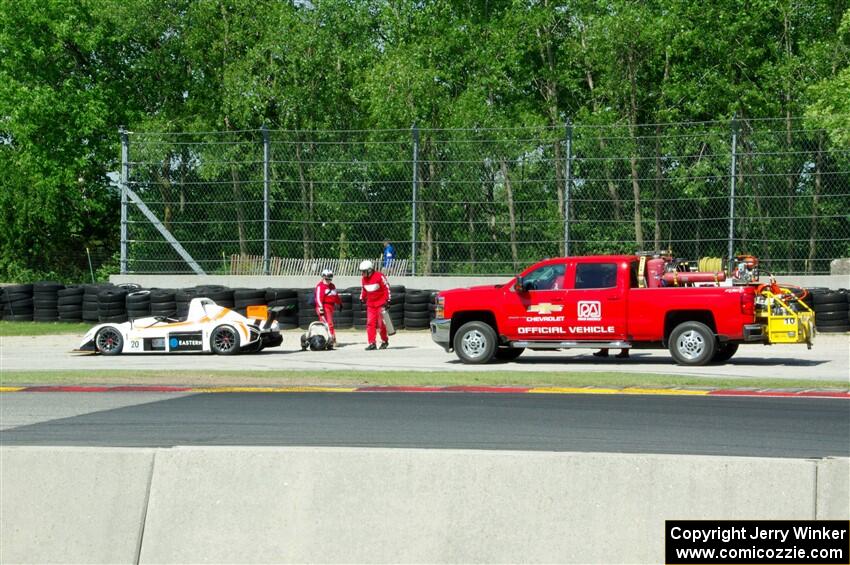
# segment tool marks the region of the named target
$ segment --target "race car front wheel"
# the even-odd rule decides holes
[[[239,352],[240,342],[240,338],[238,333],[234,327],[225,325],[215,328],[212,333],[210,339],[210,343],[211,349],[214,353],[222,355],[231,355]]]
[[[116,355],[121,353],[123,349],[123,338],[121,332],[117,329],[111,326],[107,326],[98,331],[95,338],[95,344],[98,351],[105,355]]]

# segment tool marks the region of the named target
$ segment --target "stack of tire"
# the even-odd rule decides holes
[[[81,285],[71,285],[57,291],[57,297],[58,319],[63,322],[76,322],[78,323],[83,321],[83,301],[85,288]]]
[[[233,309],[235,306],[234,290],[225,286],[217,285],[200,285],[195,288],[195,293],[197,297],[203,297],[208,298],[220,306]]]
[[[425,290],[411,290],[407,292],[404,307],[404,325],[405,329],[414,330],[425,329],[429,327],[430,316],[429,313],[429,305],[431,302],[431,291]]]
[[[197,289],[192,287],[175,290],[176,318],[180,319],[184,319],[188,316],[189,306],[192,299],[198,297]]]
[[[175,291],[172,289],[151,289],[149,297],[150,309],[150,315],[154,317],[169,318],[174,318],[177,314],[177,307],[175,297]]]
[[[406,301],[406,288],[402,285],[394,285],[390,287],[391,301],[387,309],[390,315],[395,330],[404,329],[405,317],[405,313],[404,309]]]
[[[98,321],[102,323],[122,323],[128,320],[126,301],[128,293],[126,289],[118,287],[108,287],[101,290],[97,295],[98,303]]]
[[[3,320],[10,321],[32,321],[34,309],[33,304],[33,285],[29,284],[18,284],[4,287],[2,307],[2,314]]]
[[[101,291],[110,288],[115,288],[111,285],[93,284],[82,285],[84,289],[82,305],[82,320],[85,322],[99,322],[99,301],[98,296]]]
[[[352,328],[360,330],[365,329],[367,313],[365,304],[360,301],[361,287],[357,286],[358,287],[350,287],[344,290],[344,294],[349,294],[351,298]]]
[[[239,288],[233,290],[234,308],[235,311],[244,316],[247,314],[247,310],[248,306],[266,305],[266,289],[257,289]]]
[[[138,289],[128,292],[126,299],[126,305],[127,315],[130,320],[147,317],[151,315],[151,290]]]
[[[343,290],[338,291],[342,302],[342,306],[336,308],[334,316],[334,323],[335,329],[351,329],[353,326],[353,319],[354,315],[352,303],[353,304],[352,294]],[[359,293],[357,298],[359,299]]]
[[[837,333],[850,331],[850,322],[848,310],[848,293],[846,289],[835,290],[821,289],[810,289],[811,295],[811,305],[815,313],[815,326],[817,331],[821,333]]]
[[[48,322],[54,322],[58,320],[58,291],[65,287],[61,283],[50,281],[41,281],[33,284],[33,302],[34,306],[33,317],[33,321]]]
[[[315,305],[310,303],[314,301],[313,294],[315,289],[311,288],[309,289],[301,289],[297,290],[298,302],[298,326],[302,329],[307,329],[312,322],[319,321],[315,311]]]
[[[266,301],[269,308],[273,308],[280,307],[285,308],[276,317],[281,329],[297,329],[299,324],[298,313],[298,294],[294,289],[276,288],[269,288],[265,290]]]

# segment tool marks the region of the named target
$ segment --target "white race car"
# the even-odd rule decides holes
[[[277,346],[282,343],[278,322],[274,320],[275,312],[270,315],[266,307],[260,307],[261,316],[246,317],[228,308],[220,306],[208,298],[193,298],[190,303],[187,318],[183,320],[160,317],[147,317],[116,324],[109,323],[97,325],[87,332],[79,348],[80,351],[92,351],[106,355],[126,353],[211,352],[223,355],[235,354],[239,352],[257,352],[264,348]]]

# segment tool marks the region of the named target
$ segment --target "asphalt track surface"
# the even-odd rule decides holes
[[[106,393],[0,393],[0,445],[167,447],[180,445],[321,446],[480,449],[785,457],[850,456],[850,402],[844,399],[698,397],[575,395],[532,395],[452,393],[235,393],[203,394],[114,392]]]
[[[299,344],[303,331],[285,331],[283,345],[260,353],[227,357],[195,354],[122,355],[111,357],[96,355],[78,355],[70,352],[79,345],[82,336],[0,337],[0,371],[116,370],[211,371],[217,370],[240,371],[250,374],[273,370],[297,370],[312,371],[335,370],[460,371],[467,372],[516,370],[541,372],[577,370],[586,371],[620,371],[693,376],[748,377],[850,381],[850,334],[821,334],[816,339],[813,349],[808,350],[805,345],[744,345],[728,363],[698,367],[684,367],[674,364],[667,350],[633,350],[631,359],[600,359],[592,356],[593,349],[525,352],[516,362],[481,365],[465,365],[452,353],[446,353],[432,341],[427,331],[403,331],[390,338],[389,350],[365,352],[365,331],[339,331],[340,348],[327,352],[301,352]]]

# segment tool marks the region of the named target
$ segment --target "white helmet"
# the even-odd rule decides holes
[[[333,272],[330,268],[325,268],[321,273],[322,278],[332,278],[333,276]]]
[[[369,260],[365,260],[360,263],[359,268],[360,271],[364,271],[373,270],[374,268],[373,262]]]

